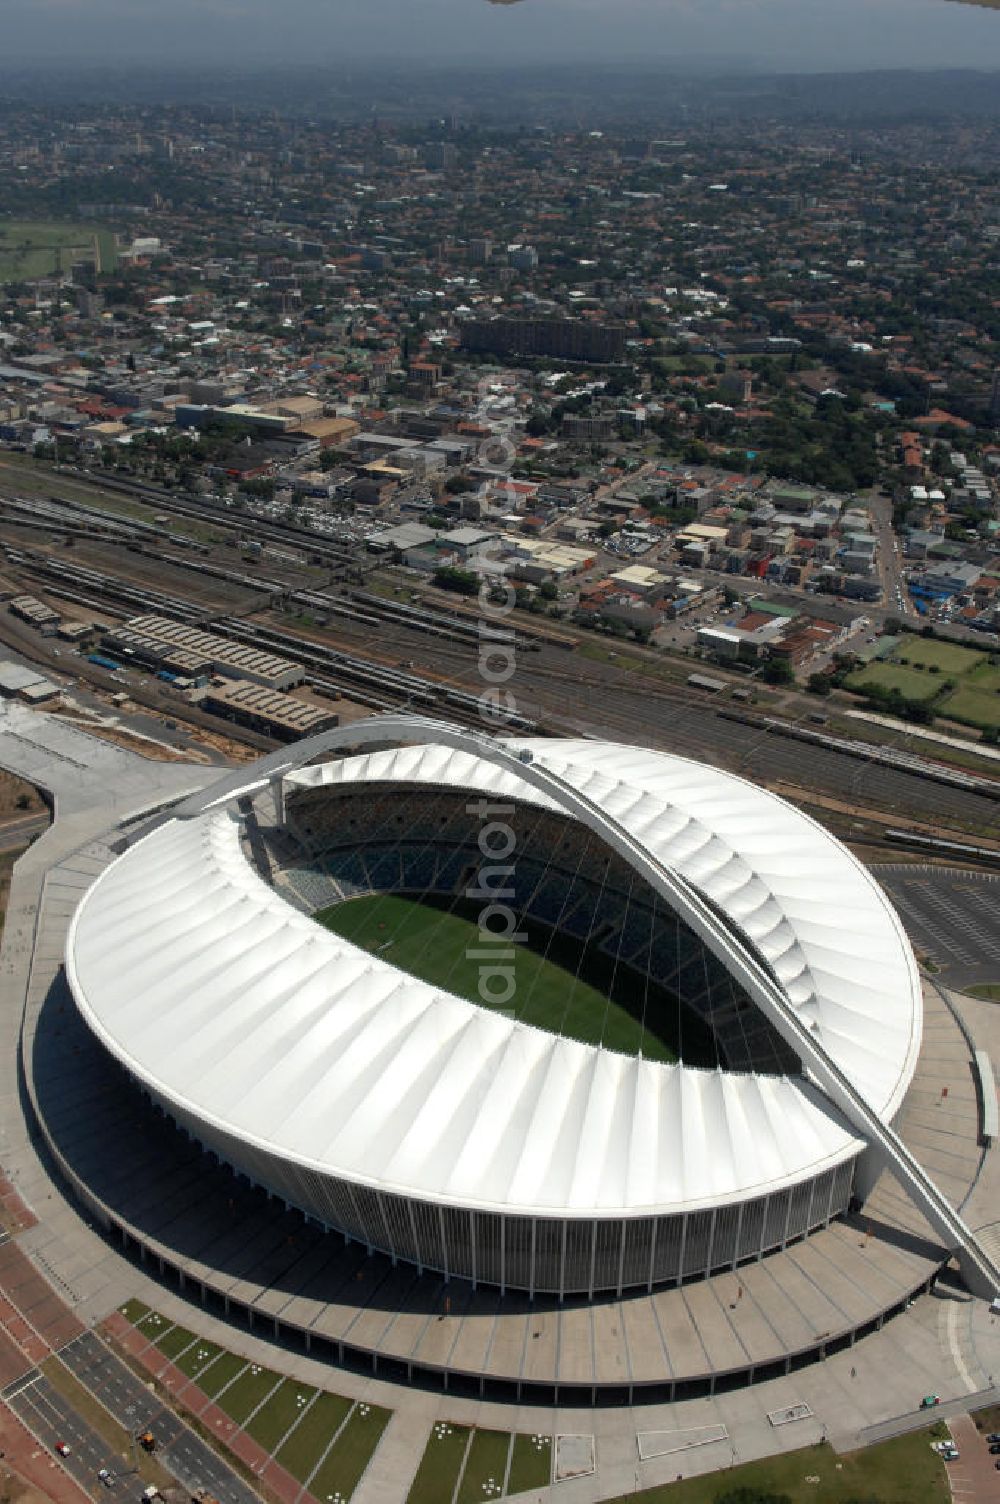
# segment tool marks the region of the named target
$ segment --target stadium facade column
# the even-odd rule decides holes
[[[884,1169],[889,1168],[889,1158],[878,1145],[869,1144],[855,1162],[855,1169],[853,1191],[853,1198],[863,1206],[874,1189],[875,1185]]]

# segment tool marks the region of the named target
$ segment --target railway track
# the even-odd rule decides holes
[[[212,583],[262,596],[259,606],[229,607],[188,598],[35,549],[7,547],[10,562],[44,584],[45,590],[79,605],[129,615],[155,611],[264,645],[302,662],[319,693],[340,692],[376,710],[411,706],[481,725],[477,622],[458,601],[454,613],[389,600],[351,584],[307,591],[272,576],[260,577],[194,556],[179,559],[167,553],[146,529],[142,557],[189,572],[200,581],[199,595],[211,594]],[[565,648],[521,634],[513,689],[518,703],[517,730],[527,731],[541,724],[555,731],[652,742],[761,778],[779,776],[915,817],[925,811],[963,830],[983,829],[996,815],[980,781],[972,775],[930,781],[917,758],[884,759],[897,766],[879,766],[876,755],[820,745],[807,749],[770,730],[727,723],[718,708],[693,702],[683,689],[651,675],[637,680],[598,660],[564,657]],[[196,504],[150,488],[107,483],[154,506],[240,530],[243,521],[218,516],[218,507]],[[329,630],[322,643],[277,621],[274,625],[241,619],[284,605],[325,614]],[[359,563],[343,546],[320,544],[318,550],[338,576]],[[296,530],[263,524],[260,532],[287,546]],[[432,646],[432,662],[424,672],[409,672],[410,662],[425,656]],[[315,537],[300,530],[302,545],[314,552]],[[407,662],[406,670],[385,661],[386,656]]]

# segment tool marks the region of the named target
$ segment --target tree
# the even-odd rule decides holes
[[[814,672],[809,675],[807,686],[809,692],[822,697],[828,696],[832,689],[830,678],[825,672]]]
[[[763,668],[761,676],[764,682],[773,685],[782,685],[794,683],[794,671],[789,660],[782,657],[769,658]]]
[[[433,577],[435,585],[443,589],[469,596],[478,594],[480,583],[479,578],[475,573],[444,565],[436,570]]]

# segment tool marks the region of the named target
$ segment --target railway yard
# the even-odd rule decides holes
[[[371,556],[360,536],[338,541],[221,508],[218,503],[116,481],[91,484],[78,477],[0,464],[0,536],[7,597],[27,592],[64,617],[95,624],[93,636],[151,612],[293,661],[304,673],[300,694],[345,716],[404,707],[483,727],[480,621],[474,605],[443,593]],[[639,741],[711,761],[776,788],[864,847],[891,848],[890,830],[972,844],[989,867],[995,843],[981,836],[995,823],[1000,767],[969,750],[942,760],[926,742],[852,725],[846,737],[833,726],[816,726],[815,701],[734,678],[715,697],[687,684],[691,660],[628,646],[616,651],[602,640],[518,612],[513,618],[513,732],[595,735]],[[60,680],[68,674],[100,698],[123,700],[197,736],[221,730],[255,751],[274,745],[257,731],[229,726],[156,677],[125,664],[112,672],[5,611],[0,612],[0,642]]]

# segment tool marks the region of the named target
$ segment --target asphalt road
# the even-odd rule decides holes
[[[91,1390],[132,1434],[152,1428],[151,1420],[164,1409],[161,1400],[137,1378],[128,1367],[117,1358],[103,1342],[90,1332],[85,1332],[59,1350],[59,1357],[81,1383]]]
[[[122,1472],[122,1460],[115,1456],[108,1443],[77,1414],[68,1400],[58,1393],[41,1373],[13,1387],[13,1392],[4,1395],[5,1403],[46,1448],[55,1455],[56,1444],[64,1442],[71,1448],[69,1455],[60,1459],[61,1465],[93,1498],[105,1492],[104,1486],[97,1478],[98,1471],[105,1466],[115,1474]],[[109,1492],[123,1492],[120,1482]]]
[[[132,1436],[149,1429],[157,1440],[157,1456],[163,1465],[191,1494],[202,1488],[225,1504],[260,1504],[259,1496],[149,1388],[92,1333],[86,1332],[59,1350],[59,1356],[66,1366]],[[13,1382],[1,1397],[46,1449],[55,1454],[56,1443],[67,1442],[71,1453],[60,1461],[73,1478],[95,1497],[122,1491],[122,1478],[135,1474],[131,1464],[125,1465],[108,1444],[80,1415],[36,1368],[31,1375]],[[96,1475],[104,1466],[120,1477],[116,1487],[107,1491]]]
[[[49,826],[51,819],[50,813],[46,810],[0,824],[0,853],[17,849],[25,845]]]
[[[893,615],[916,624],[920,619],[918,613],[911,606],[903,577],[901,556],[898,550],[899,540],[892,526],[893,503],[890,498],[882,496],[876,487],[869,494],[874,530],[878,539],[879,568],[884,590],[884,605],[881,609],[879,619],[883,621],[886,615]]]
[[[60,1349],[59,1356],[71,1371],[132,1434],[149,1429],[157,1440],[157,1457],[189,1492],[205,1489],[223,1504],[259,1504],[259,1497],[224,1461],[173,1412],[93,1333],[86,1332]]]
[[[203,1487],[223,1504],[260,1504],[259,1496],[222,1462],[211,1449],[173,1414],[164,1411],[156,1434],[160,1442],[157,1454],[173,1474],[192,1494]]]

